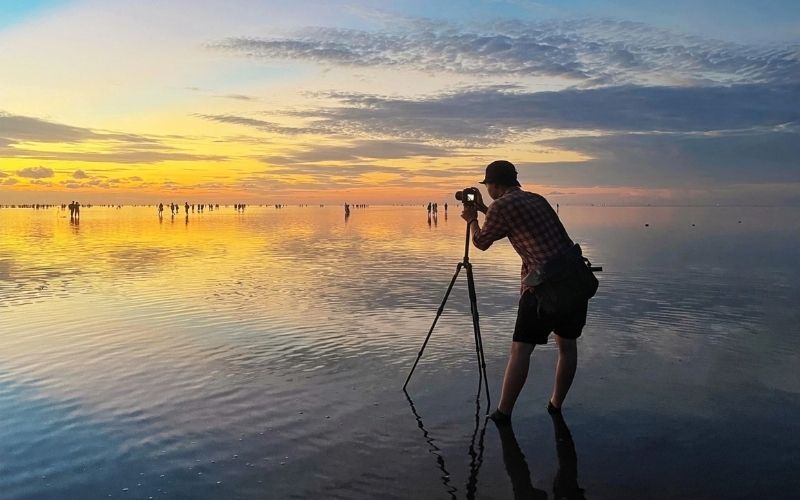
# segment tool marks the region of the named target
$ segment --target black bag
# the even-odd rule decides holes
[[[537,313],[551,315],[568,314],[575,311],[596,293],[599,283],[590,268],[591,264],[582,254],[579,244],[575,244],[566,251],[545,263],[541,268],[526,276],[524,280],[525,284],[533,287],[533,292],[537,300]]]

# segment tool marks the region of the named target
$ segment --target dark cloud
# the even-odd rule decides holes
[[[35,118],[4,113],[0,112],[0,157],[16,158],[66,160],[96,162],[137,163],[155,163],[168,160],[181,161],[205,160],[212,161],[223,161],[225,157],[192,154],[178,150],[162,143],[158,138],[132,134],[94,130],[51,122]],[[61,144],[81,144],[89,141],[103,143],[108,152],[99,153],[94,150],[84,152],[80,151],[47,151],[46,147],[33,149],[25,147],[26,143]]]
[[[619,186],[661,188],[703,188],[739,184],[786,183],[797,182],[798,176],[797,158],[800,158],[800,134],[796,131],[780,132],[752,132],[729,135],[667,134],[628,134],[597,137],[577,137],[543,141],[546,145],[579,152],[593,159],[583,162],[570,162],[543,164],[518,164],[522,181],[543,184],[573,186]]]
[[[446,72],[497,77],[544,76],[569,78],[584,85],[637,84],[655,81],[693,83],[794,82],[800,69],[798,47],[771,46],[757,47],[687,36],[639,23],[608,20],[563,20],[533,23],[514,21],[488,23],[472,28],[464,26],[421,20],[417,22],[404,22],[393,30],[365,31],[330,28],[308,28],[284,37],[263,38],[235,37],[212,43],[209,47],[254,58],[299,60],[340,66],[403,68],[435,73]]]
[[[257,129],[264,132],[291,135],[321,133],[325,133],[326,130],[318,128],[289,127],[280,125],[274,122],[258,119],[232,115],[217,115],[195,114],[196,117],[215,122],[229,124],[240,125]]]
[[[17,171],[17,175],[21,177],[36,179],[46,178],[54,176],[54,172],[51,168],[40,166],[35,167],[28,167]]]
[[[88,175],[82,170],[76,170],[72,175],[73,178],[78,179],[84,179],[88,177]]]
[[[0,136],[4,141],[6,145],[16,142],[48,142],[52,143],[69,142],[78,142],[96,138],[98,134],[88,129],[49,122],[35,118],[4,113],[0,112]]]
[[[688,88],[680,87],[642,87],[630,86],[593,89],[571,89],[554,92],[526,92],[507,86],[470,89],[418,99],[393,98],[364,94],[332,93],[331,97],[339,101],[341,106],[292,113],[315,121],[317,127],[329,130],[350,131],[426,140],[457,141],[470,145],[500,143],[517,133],[546,129],[639,131],[708,131],[773,126],[800,121],[800,85],[771,86],[763,85]]]
[[[0,178],[3,178],[8,177],[8,174],[4,173],[5,172],[0,171]]]
[[[46,152],[35,150],[14,149],[14,157],[49,160],[60,160],[107,163],[140,164],[150,164],[168,161],[227,161],[227,157],[216,155],[204,155],[182,152],[178,150],[155,151],[119,150],[106,153],[94,152]]]
[[[16,178],[10,177],[8,178],[6,178],[1,181],[0,180],[0,184],[5,185],[13,185],[18,183],[19,182]]]
[[[347,145],[325,145],[315,146],[284,156],[275,156],[264,158],[266,163],[283,164],[307,163],[340,161],[359,161],[381,159],[400,159],[424,156],[433,157],[447,156],[451,152],[442,148],[425,144],[396,141],[376,140],[357,140]]]

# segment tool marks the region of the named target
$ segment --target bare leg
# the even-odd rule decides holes
[[[570,388],[576,372],[577,364],[577,344],[575,339],[567,339],[557,336],[555,336],[559,351],[553,391],[550,402],[555,408],[560,408]]]
[[[501,394],[500,402],[498,409],[503,413],[507,415],[511,415],[515,403],[525,383],[529,369],[530,357],[534,349],[535,345],[522,342],[512,342],[509,358],[505,372]]]

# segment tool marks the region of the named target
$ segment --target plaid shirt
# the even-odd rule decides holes
[[[487,250],[495,241],[507,237],[515,250],[522,259],[521,277],[523,278],[548,260],[566,250],[573,244],[556,213],[543,196],[533,193],[523,191],[518,187],[512,187],[488,207],[483,228],[474,230],[472,240],[475,246],[481,250]],[[524,292],[527,287],[523,284],[520,292]]]

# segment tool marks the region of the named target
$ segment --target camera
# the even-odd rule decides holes
[[[479,196],[479,192],[477,188],[471,187],[455,193],[455,199],[459,201],[466,205],[471,205],[475,204]]]

